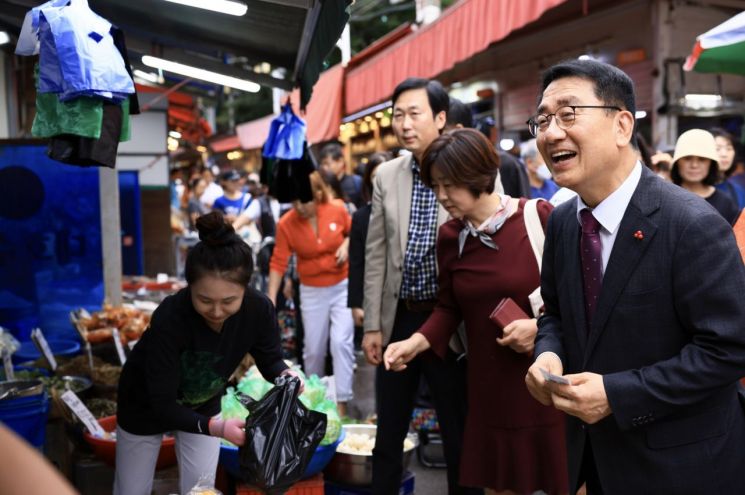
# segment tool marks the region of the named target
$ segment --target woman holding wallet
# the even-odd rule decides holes
[[[536,320],[527,315],[532,313],[529,297],[540,284],[539,268],[529,238],[523,213],[526,201],[493,192],[500,161],[493,147],[483,135],[471,129],[458,129],[442,135],[431,144],[424,155],[421,168],[423,182],[434,190],[438,200],[453,218],[440,228],[437,247],[440,286],[437,306],[425,324],[407,340],[389,344],[383,359],[388,369],[401,370],[418,354],[430,349],[441,356],[446,352],[450,338],[462,320],[465,324],[468,344],[468,411],[461,464],[461,483],[466,486],[483,487],[487,493],[508,493],[529,494],[541,490],[549,494],[566,494],[568,487],[564,439],[564,419],[561,413],[534,400],[525,388],[524,377],[532,361],[533,342],[537,329]],[[539,201],[536,208],[543,230],[552,208],[548,202]]]

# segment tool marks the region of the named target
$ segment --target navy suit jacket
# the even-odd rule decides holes
[[[551,350],[561,358],[565,374],[588,371],[602,375],[612,414],[594,425],[583,424],[578,418],[567,416],[567,440],[570,483],[577,490],[584,446],[589,435],[599,476],[606,494],[724,494],[745,493],[745,416],[737,399],[737,382],[745,373],[745,270],[730,225],[705,201],[645,170],[625,212],[607,265],[592,327],[586,328],[579,247],[580,231],[574,200],[557,207],[549,219],[543,262],[542,289],[546,312],[539,321],[535,355]],[[643,240],[633,234],[641,230]]]

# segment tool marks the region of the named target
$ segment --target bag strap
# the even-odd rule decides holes
[[[254,199],[252,195],[247,195],[246,193],[243,193],[242,200],[242,206],[241,211],[245,211],[250,205]],[[248,200],[246,199],[247,197],[248,196]]]
[[[538,201],[545,201],[539,198],[529,200],[525,203],[523,213],[525,225],[529,240],[538,265],[539,273],[541,272],[543,251],[545,236],[544,230],[537,211],[537,207]]]

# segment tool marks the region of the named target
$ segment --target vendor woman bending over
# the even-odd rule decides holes
[[[155,311],[149,328],[134,348],[125,365],[119,382],[115,495],[150,495],[155,466],[164,432],[174,432],[180,479],[180,493],[186,493],[205,475],[214,477],[218,460],[221,437],[237,445],[244,445],[244,421],[237,419],[222,420],[217,417],[227,381],[246,353],[251,352],[263,376],[270,381],[281,374],[292,373],[281,359],[280,339],[274,307],[265,296],[247,286],[253,269],[250,248],[223,219],[221,212],[214,212],[198,218],[196,225],[201,240],[188,255],[185,266],[186,288],[165,299]]]

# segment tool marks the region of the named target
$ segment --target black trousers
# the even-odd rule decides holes
[[[444,361],[429,351],[411,361],[405,370],[400,372],[386,371],[382,363],[376,371],[376,388],[378,417],[376,442],[373,454],[373,476],[372,493],[376,495],[398,495],[402,476],[403,442],[407,435],[421,375],[427,380],[439,422],[447,466],[448,488],[449,495],[470,495],[483,494],[481,490],[459,487],[458,477],[466,409],[465,363],[457,363],[455,353],[450,353]],[[391,342],[404,340],[421,327],[431,312],[410,312],[403,303],[399,303],[392,335]]]
[[[604,494],[595,463],[593,451],[589,435],[586,435],[585,445],[583,453],[582,465],[580,475],[580,486],[584,481],[586,484],[586,491],[587,495],[602,495]]]

